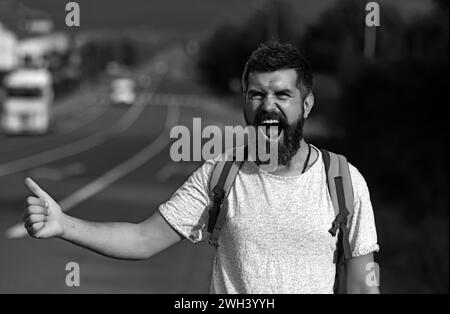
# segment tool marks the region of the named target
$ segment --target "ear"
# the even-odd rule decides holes
[[[309,115],[314,105],[314,96],[312,92],[310,92],[304,100],[303,103],[303,110],[304,108],[303,117],[306,119]]]

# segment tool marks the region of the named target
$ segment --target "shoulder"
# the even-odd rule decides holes
[[[348,162],[350,174],[354,195],[354,200],[355,204],[359,204],[362,200],[363,202],[368,201],[370,202],[370,194],[368,186],[366,181],[359,169],[349,162]]]
[[[350,174],[352,181],[353,186],[357,188],[359,188],[362,186],[367,186],[366,180],[358,168],[352,164],[353,163],[348,162]]]
[[[231,148],[211,159],[205,160],[201,167],[196,171],[197,175],[201,176],[205,184],[207,185],[212,176],[215,170],[217,176],[219,174],[221,169],[226,161],[230,161],[234,158],[239,159],[245,159],[244,154],[245,150],[245,146],[241,146],[243,147]]]
[[[368,188],[367,183],[363,175],[359,169],[349,161],[349,159],[345,156],[347,160],[348,165],[354,194],[355,202],[359,200],[357,199],[365,198],[369,197],[369,192]],[[321,150],[319,150],[320,152],[320,156],[323,161],[323,155]]]
[[[356,166],[353,165],[346,156],[339,153],[337,153],[321,149],[316,147],[317,146],[312,145],[316,150],[318,153],[318,159],[320,159],[325,165],[325,159],[324,152],[328,152],[336,155],[340,155],[345,157],[347,161],[351,178],[352,179],[352,183],[354,187],[358,187],[366,184],[366,182],[363,176]]]

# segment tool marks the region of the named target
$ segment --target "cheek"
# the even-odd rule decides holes
[[[303,106],[296,102],[297,103],[292,103],[288,104],[283,108],[282,109],[286,117],[287,117],[288,123],[292,125],[292,124],[297,122],[303,115],[304,109],[303,111]]]
[[[255,116],[260,105],[257,101],[249,101],[249,100],[245,103],[244,110],[244,114],[246,115],[248,122],[252,122]]]

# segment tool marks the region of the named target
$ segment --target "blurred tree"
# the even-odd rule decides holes
[[[116,52],[115,53],[114,59],[121,64],[128,66],[132,66],[135,65],[136,61],[136,49],[135,45],[132,41],[132,40],[126,37],[125,37],[118,39],[115,43]]]
[[[364,60],[362,47],[364,26],[362,1],[345,0],[325,14],[316,25],[309,29],[301,43],[315,69],[337,78],[341,91],[334,115],[329,116],[344,134],[342,143],[328,143],[330,148],[346,154],[352,163],[360,169],[368,182],[377,211],[379,237],[382,248],[379,258],[387,274],[383,285],[400,281],[398,291],[448,292],[448,200],[449,179],[448,172],[448,93],[449,17],[448,2],[440,0],[434,2],[434,10],[423,16],[413,17],[409,23],[405,23],[393,8],[381,7],[381,25],[378,29],[375,60]],[[319,108],[324,104],[318,103]]]
[[[120,38],[108,38],[91,40],[81,47],[82,68],[83,78],[94,79],[100,75],[110,62],[114,61],[126,66],[132,66],[136,65],[138,61],[137,54],[139,48],[134,41],[126,37]]]
[[[198,66],[203,80],[205,84],[211,87],[213,91],[221,95],[224,95],[240,91],[240,81],[244,65],[249,56],[259,43],[272,39],[278,39],[281,41],[296,41],[298,36],[295,30],[291,28],[292,12],[288,3],[280,0],[271,0],[269,1],[255,3],[256,7],[254,12],[245,23],[238,25],[224,25],[218,28],[206,42],[202,46],[199,57]]]
[[[280,24],[278,28],[280,41],[296,42],[311,63],[315,71],[327,74],[326,78],[336,78],[340,86],[335,87],[340,98],[336,103],[332,122],[345,134],[345,147],[339,146],[341,151],[348,154],[356,165],[361,167],[369,182],[386,198],[396,199],[410,205],[409,216],[419,218],[433,211],[448,212],[448,151],[447,146],[448,134],[447,117],[444,112],[448,99],[448,1],[435,1],[435,9],[426,16],[414,18],[411,23],[406,23],[395,7],[383,3],[381,14],[381,25],[378,30],[375,60],[365,60],[363,54],[365,19],[365,2],[357,0],[342,0],[323,14],[319,20],[307,30],[302,38],[288,27],[292,12],[287,5],[276,6],[282,19],[276,19]],[[231,93],[239,81],[244,63],[257,44],[266,40],[269,33],[267,20],[257,12],[242,25],[227,25],[220,27],[205,44],[198,63],[205,82],[217,92],[223,94]],[[326,84],[321,93],[327,93],[326,88],[331,84]]]
[[[442,10],[442,6],[449,8],[447,4],[436,2],[439,6],[428,16],[418,19],[400,32],[406,35],[397,38],[402,54],[395,53],[374,62],[359,60],[355,71],[344,82],[343,95],[341,100],[339,121],[346,134],[347,148],[351,155],[366,172],[379,191],[385,192],[384,197],[389,196],[408,205],[408,216],[421,219],[432,212],[448,214],[448,125],[446,111],[448,103],[448,10]]]
[[[365,23],[365,17],[367,13],[365,10],[365,1],[355,0],[344,0],[338,2],[335,6],[326,11],[321,17],[317,23],[310,27],[300,41],[300,46],[309,60],[314,66],[315,71],[338,75],[344,78],[352,72],[347,70],[358,64],[359,60],[363,58]],[[378,32],[377,36],[376,59],[395,59],[402,55],[404,52],[402,42],[397,39],[403,36],[404,28],[404,24],[400,16],[395,8],[384,3],[380,13],[381,26]]]
[[[389,280],[417,279],[419,287],[407,287],[432,291],[448,291],[448,191],[449,187],[448,168],[448,125],[446,109],[448,102],[449,9],[447,0],[435,0],[433,10],[425,15],[413,17],[409,23],[403,20],[397,9],[383,1],[381,9],[381,25],[377,30],[377,45],[374,60],[367,60],[363,57],[365,1],[355,0],[342,0],[323,14],[316,24],[309,27],[301,38],[289,28],[289,18],[279,20],[286,28],[286,33],[278,27],[281,41],[296,42],[311,64],[315,72],[317,103],[314,113],[328,114],[331,124],[338,128],[334,134],[344,134],[342,138],[334,137],[324,141],[324,146],[349,156],[350,162],[359,168],[368,182],[374,201],[388,206],[381,217],[380,237],[383,246],[381,257],[390,260],[389,269],[397,278]],[[226,25],[217,30],[204,46],[199,64],[205,82],[219,93],[226,94],[232,91],[232,81],[239,80],[245,61],[257,44],[267,39],[269,31],[263,17],[258,13],[254,13],[245,24],[236,26]],[[403,210],[401,218],[396,220],[398,212]],[[404,217],[411,219],[410,223],[405,222]],[[324,106],[334,110],[323,110]],[[386,209],[380,206],[378,212]]]

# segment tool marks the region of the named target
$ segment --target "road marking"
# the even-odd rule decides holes
[[[82,90],[74,91],[74,93],[66,98],[68,99],[62,99],[60,104],[54,106],[54,111],[56,115],[62,115],[71,114],[79,109],[79,104],[88,104],[95,103],[99,101],[99,97],[104,94],[102,87],[101,86],[95,89],[91,88],[87,90]],[[83,106],[83,109],[90,106],[91,105]]]
[[[168,145],[167,136],[166,132],[173,126],[178,123],[180,114],[178,106],[170,106],[166,108],[168,109],[164,128],[157,138],[134,156],[118,165],[99,177],[60,201],[59,203],[64,212],[66,212],[72,209],[77,205],[85,201],[114,183],[128,174],[142,166],[152,159]],[[6,237],[11,239],[20,238],[26,236],[27,232],[22,223],[18,223],[5,231]]]
[[[101,100],[101,101],[95,104],[86,111],[84,112],[90,114],[87,116],[88,117],[83,119],[82,120],[81,123],[76,123],[80,121],[78,116],[76,121],[65,125],[60,128],[61,132],[61,134],[68,134],[80,129],[85,126],[101,117],[106,111],[107,111],[108,107],[103,105],[106,101],[107,100]],[[83,118],[84,114],[80,115]]]
[[[189,164],[181,162],[169,162],[157,172],[156,177],[159,181],[164,182],[168,181],[168,180],[174,176],[188,176],[200,166],[197,164]]]
[[[54,139],[58,135],[64,135],[72,133],[81,128],[85,126],[99,118],[107,111],[107,107],[101,104],[107,100],[99,100],[99,102],[88,106],[80,113],[74,118],[70,119],[68,125],[66,124],[62,127],[56,129],[55,134],[51,134],[45,138],[45,143]],[[23,145],[19,146],[12,147],[7,144],[4,144],[3,147],[0,147],[0,153],[5,153],[10,154],[14,152],[19,152],[25,148],[27,148],[41,145],[42,143],[38,142],[38,143],[33,142],[33,143]],[[20,144],[14,142],[10,144]],[[83,117],[87,114],[90,114],[86,117]],[[80,124],[79,120],[82,120]],[[73,120],[77,119],[77,121]]]
[[[190,107],[195,108],[201,106],[207,106],[214,99],[194,94],[187,94],[165,93],[153,93],[145,96],[149,100],[144,104],[151,106],[167,106],[174,105],[182,107]]]
[[[138,100],[126,113],[113,127],[113,128],[104,132],[99,132],[70,144],[59,147],[23,158],[5,163],[0,165],[0,177],[13,174],[19,172],[39,166],[75,155],[93,148],[105,142],[113,136],[122,133],[130,127],[134,123],[144,110],[146,106],[140,106]]]
[[[86,166],[81,163],[74,163],[61,167],[56,168],[54,167],[45,167],[33,169],[30,173],[30,177],[32,177],[40,179],[44,179],[56,181],[61,181],[70,177],[80,175],[86,172]]]

